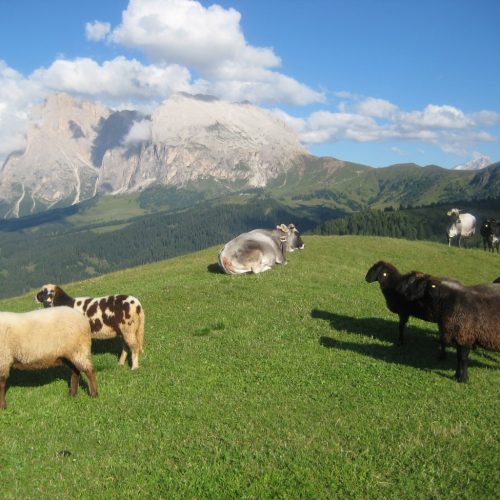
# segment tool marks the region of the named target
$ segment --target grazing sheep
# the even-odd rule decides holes
[[[98,298],[82,297],[71,298],[60,286],[46,283],[36,295],[35,300],[46,307],[66,305],[79,311],[90,321],[91,335],[93,339],[109,339],[121,335],[124,343],[119,360],[119,365],[124,365],[127,358],[127,346],[131,353],[132,369],[137,369],[139,365],[138,361],[139,353],[143,353],[144,331],[144,311],[139,299],[129,295],[112,295]]]
[[[448,241],[449,246],[451,246],[451,239],[458,236],[458,245],[460,248],[462,239],[471,237],[475,234],[476,222],[476,218],[474,215],[467,213],[461,213],[461,210],[457,208],[452,208],[446,213],[450,217],[451,223],[447,229]]]
[[[5,393],[6,384],[11,368],[22,369],[41,369],[64,365],[71,369],[70,394],[75,396],[79,384],[80,372],[84,372],[88,380],[90,397],[97,397],[96,378],[91,357],[91,339],[89,322],[76,311],[68,307],[62,307],[55,309],[38,310],[24,313],[0,312],[0,409],[6,409]]]
[[[399,315],[399,344],[404,343],[404,329],[410,315],[426,321],[432,322],[436,322],[432,309],[428,308],[422,300],[418,299],[410,299],[407,291],[410,286],[430,275],[414,271],[402,275],[392,264],[384,261],[379,261],[372,266],[368,271],[365,278],[368,283],[378,281],[382,292],[385,298],[387,307],[390,311]],[[444,357],[444,352],[441,352],[441,357]]]
[[[465,383],[468,379],[468,355],[471,349],[477,346],[494,351],[500,351],[500,284],[489,284],[467,287],[453,280],[428,277],[415,284],[410,291],[411,296],[416,297],[432,310],[439,326],[441,346],[455,345],[457,349],[457,366],[455,376],[457,381]]]

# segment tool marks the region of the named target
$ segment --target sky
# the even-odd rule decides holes
[[[500,161],[500,1],[494,0],[223,0],[216,2],[201,0],[0,0],[0,166],[9,153],[25,148],[25,135],[32,108],[53,92],[65,92],[79,98],[96,101],[115,109],[137,109],[147,114],[176,91],[213,95],[232,102],[249,101],[274,113],[296,131],[302,143],[313,154],[379,167],[400,163],[434,164],[449,168],[484,156],[493,162]]]

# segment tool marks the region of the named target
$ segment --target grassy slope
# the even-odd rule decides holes
[[[387,259],[403,270],[418,269],[440,275],[451,275],[470,283],[489,281],[499,275],[499,257],[476,250],[461,251],[438,244],[366,237],[305,237],[306,250],[290,255],[289,264],[255,276],[226,276],[213,271],[217,248],[67,286],[67,292],[77,295],[125,292],[139,296],[146,310],[146,351],[137,372],[116,366],[118,344],[100,342],[94,357],[100,393],[98,400],[90,400],[83,387],[74,400],[67,395],[66,371],[12,372],[7,398],[8,409],[1,414],[0,466],[3,497],[63,498],[76,492],[83,497],[195,497],[202,498],[259,497],[330,498],[334,497],[447,498],[492,498],[499,495],[498,467],[500,454],[498,420],[499,354],[478,350],[471,355],[470,384],[461,386],[451,379],[454,369],[454,354],[444,362],[436,360],[436,326],[412,319],[406,347],[393,346],[397,328],[396,317],[387,311],[378,285],[363,282],[367,268],[376,260]],[[1,310],[29,310],[34,307],[32,295],[0,302]]]

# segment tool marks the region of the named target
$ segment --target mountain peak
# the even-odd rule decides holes
[[[491,158],[485,155],[481,155],[477,154],[472,160],[456,166],[455,165],[454,170],[480,170],[489,166],[492,164]]]
[[[42,104],[33,110],[31,124],[27,133],[27,146],[24,152],[8,157],[0,174],[0,209],[4,217],[15,217],[41,211],[56,205],[74,204],[101,193],[110,194],[133,192],[154,184],[178,186],[214,180],[225,189],[264,186],[272,179],[286,172],[298,157],[306,152],[294,131],[270,112],[248,103],[231,103],[207,95],[174,94],[155,109],[150,118],[133,111],[114,111],[93,102],[79,100],[66,94],[60,93],[48,96]]]

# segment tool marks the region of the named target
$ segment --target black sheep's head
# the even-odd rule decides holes
[[[390,282],[391,279],[399,274],[396,268],[391,264],[387,262],[383,261],[377,261],[368,271],[365,277],[365,280],[370,283],[375,281],[379,282],[381,286]]]

